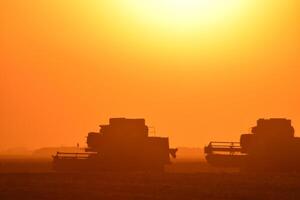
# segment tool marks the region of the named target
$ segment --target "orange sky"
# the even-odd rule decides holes
[[[108,122],[108,117],[145,117],[150,126],[155,126],[158,134],[164,136],[170,136],[171,146],[187,146],[200,147],[212,140],[238,140],[240,134],[249,130],[259,117],[286,117],[292,119],[297,132],[300,128],[299,102],[300,70],[300,5],[297,0],[262,0],[242,7],[233,16],[218,16],[219,22],[194,23],[184,26],[189,20],[178,22],[180,16],[164,18],[151,10],[144,14],[142,8],[133,8],[123,0],[98,1],[68,0],[46,0],[42,1],[30,0],[0,1],[0,137],[0,149],[15,147],[35,148],[45,146],[75,145],[78,141],[83,145],[87,132],[98,130],[99,124]],[[166,19],[162,23],[159,19]]]

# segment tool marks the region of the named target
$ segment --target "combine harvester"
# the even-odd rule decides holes
[[[234,167],[242,169],[240,170],[255,171],[300,171],[300,138],[294,136],[294,129],[291,124],[291,120],[276,118],[271,119],[259,119],[257,122],[257,126],[253,127],[250,134],[242,134],[240,138],[240,142],[210,142],[208,146],[205,147],[206,159],[211,165],[219,167]]]
[[[177,149],[169,149],[169,138],[155,137],[148,137],[149,128],[145,124],[145,119],[140,119],[113,118],[109,120],[109,125],[100,125],[100,132],[92,132],[87,135],[87,148],[85,149],[85,153],[66,153],[58,152],[53,158],[53,164],[54,170],[59,171],[117,171],[163,171],[165,165],[170,163],[170,155],[175,158]]]

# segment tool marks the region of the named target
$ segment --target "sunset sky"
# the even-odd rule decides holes
[[[298,136],[300,135],[300,1],[294,0],[97,0],[2,0],[0,6],[0,149],[17,147],[36,148],[46,146],[72,146],[78,142],[83,146],[88,131],[98,131],[98,125],[107,123],[110,117],[146,118],[148,125],[156,127],[157,135],[170,137],[171,146],[182,146],[201,147],[211,140],[239,141],[239,135],[250,130],[258,118],[285,117],[292,119]]]

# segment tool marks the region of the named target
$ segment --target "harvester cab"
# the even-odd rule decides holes
[[[240,141],[242,153],[253,154],[268,154],[272,155],[280,149],[286,145],[291,144],[294,138],[294,129],[291,124],[291,120],[283,119],[271,119],[267,120],[263,119],[259,119],[256,126],[252,128],[252,134],[241,134]]]

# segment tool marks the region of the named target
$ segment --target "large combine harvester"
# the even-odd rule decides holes
[[[240,142],[210,142],[208,146],[205,147],[206,158],[209,164],[219,167],[236,167],[244,170],[267,171],[300,171],[300,138],[294,136],[294,129],[291,124],[291,120],[278,118],[274,118],[270,119],[259,119],[256,126],[253,127],[250,134],[242,134],[240,138]]]
[[[87,137],[87,147],[84,153],[66,153],[58,152],[53,158],[53,166],[55,171],[109,171],[113,170],[124,171],[159,171],[163,170],[165,165],[170,163],[170,155],[175,158],[177,149],[169,149],[169,138],[157,137],[149,137],[149,128],[145,124],[145,119],[139,119],[113,118],[109,120],[109,125],[100,125],[100,132],[90,132]]]

